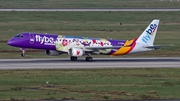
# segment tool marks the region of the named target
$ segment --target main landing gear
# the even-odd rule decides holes
[[[77,57],[72,56],[70,57],[71,61],[77,61]]]
[[[93,61],[93,58],[89,56],[85,58],[85,60],[90,62]],[[71,56],[70,59],[72,61],[77,61],[77,57]]]
[[[87,56],[85,60],[91,62],[93,61],[93,57],[92,59],[90,52],[88,55],[87,53]]]
[[[93,60],[92,57],[88,56],[88,58],[87,56],[85,60],[91,62]]]

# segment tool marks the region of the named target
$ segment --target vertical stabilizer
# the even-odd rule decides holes
[[[139,43],[141,43],[149,45],[153,45],[156,34],[158,28],[159,22],[161,20],[155,19],[154,19],[144,31],[137,40],[136,42]]]

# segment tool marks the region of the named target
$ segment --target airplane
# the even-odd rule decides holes
[[[50,34],[44,33],[46,34],[31,32],[22,32],[19,34],[8,40],[7,44],[11,46],[17,47],[21,47],[22,52],[21,56],[25,56],[25,50],[26,48],[37,49],[41,49],[45,50],[47,55],[53,56],[57,56],[63,54],[67,54],[70,56],[70,60],[73,61],[77,61],[78,57],[84,56],[84,55],[88,56],[84,59],[87,61],[93,61],[93,59],[90,55],[96,54],[100,54],[114,56],[124,55],[129,54],[143,52],[150,51],[158,49],[164,45],[155,45],[153,44],[154,42],[158,27],[160,20],[158,19],[154,19],[143,32],[138,38],[135,38],[129,41],[130,40],[117,40],[109,39],[97,38],[93,38],[78,36],[70,36],[54,34]]]

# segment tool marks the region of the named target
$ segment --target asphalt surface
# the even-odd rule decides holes
[[[112,101],[180,101],[179,99],[178,100],[112,100]],[[33,100],[33,101],[99,101],[99,100]],[[111,100],[103,100],[103,101],[111,101]],[[24,101],[31,101],[31,100],[24,100]],[[101,100],[100,100],[101,101]]]
[[[78,69],[89,68],[180,68],[180,58],[178,57],[160,57],[156,58],[93,58],[95,59],[91,62],[87,62],[84,58],[79,58],[78,61],[70,61],[70,59],[68,58],[57,58],[35,59],[0,59],[0,70],[5,70],[24,69],[75,69],[80,68]]]
[[[122,9],[124,8],[118,9],[109,9],[105,8],[103,9],[0,9],[0,11],[65,11],[63,12],[72,11],[79,11],[83,12],[92,11],[180,11],[180,8],[144,8],[146,9],[140,8],[129,8],[125,9],[127,8]]]

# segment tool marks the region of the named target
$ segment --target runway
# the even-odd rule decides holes
[[[178,57],[159,57],[155,58],[93,58],[95,59],[91,62],[88,62],[83,59],[85,58],[81,58],[77,60],[79,61],[70,61],[70,59],[68,58],[56,58],[34,59],[0,59],[0,70],[5,70],[24,69],[75,69],[100,68],[180,68],[180,58]]]
[[[42,12],[47,11],[49,12],[50,10],[51,12],[54,11],[69,12],[68,11],[80,12],[95,11],[108,11],[106,12],[111,11],[180,11],[180,8],[123,8],[115,9],[117,8],[113,9],[104,8],[102,9],[0,9],[0,11],[44,11]]]

